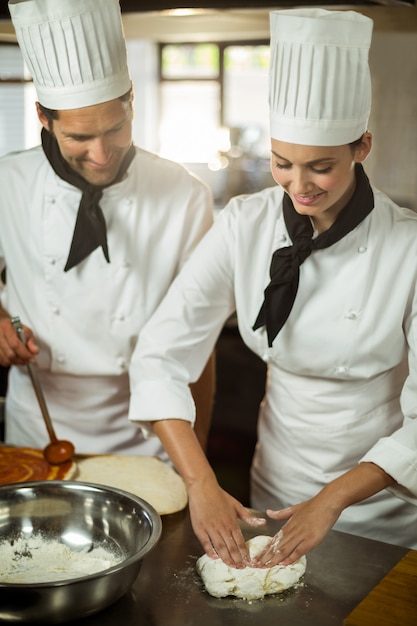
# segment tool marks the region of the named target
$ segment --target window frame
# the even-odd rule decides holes
[[[220,99],[219,116],[218,122],[220,127],[225,125],[225,71],[224,62],[226,49],[231,46],[238,47],[243,47],[270,46],[270,39],[265,39],[249,40],[245,39],[243,40],[236,40],[214,41],[209,40],[201,41],[159,42],[158,47],[158,84],[161,85],[165,82],[218,82],[219,86]],[[186,45],[195,46],[200,44],[217,46],[219,53],[219,69],[217,77],[188,77],[184,78],[180,77],[164,77],[162,73],[162,67],[163,49],[167,46],[188,46]]]

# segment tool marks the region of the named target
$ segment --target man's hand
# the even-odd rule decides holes
[[[26,339],[25,345],[17,335],[9,317],[0,317],[0,364],[4,367],[8,367],[12,365],[24,365],[27,361],[34,362],[35,356],[39,353],[39,349],[37,345],[32,332],[27,326],[23,326]]]

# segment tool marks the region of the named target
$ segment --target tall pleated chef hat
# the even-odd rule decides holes
[[[19,45],[35,85],[39,102],[45,107],[60,110],[78,108],[97,104],[117,98],[129,91],[131,84],[127,63],[127,57],[119,4],[119,0],[9,0],[9,9]]]
[[[343,145],[358,140],[367,129],[371,105],[371,83],[368,60],[374,21],[354,11],[332,11],[317,8],[274,11],[270,14],[271,36],[270,91],[269,95],[270,113],[270,134],[272,138],[290,143],[306,145],[329,146]]]

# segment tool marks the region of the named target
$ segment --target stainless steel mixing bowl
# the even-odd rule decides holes
[[[0,486],[0,547],[3,542],[15,545],[16,540],[33,538],[40,535],[47,540],[64,542],[71,550],[90,549],[101,547],[122,556],[119,563],[107,569],[77,578],[40,583],[14,583],[0,582],[0,621],[14,622],[59,623],[93,614],[112,604],[128,591],[138,575],[144,558],[158,544],[162,526],[160,517],[153,507],[142,499],[124,491],[100,485],[71,481],[34,481]]]

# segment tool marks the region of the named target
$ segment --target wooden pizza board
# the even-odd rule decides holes
[[[350,614],[343,623],[346,626],[416,626],[417,622],[417,550],[410,550],[402,559],[381,581]]]

